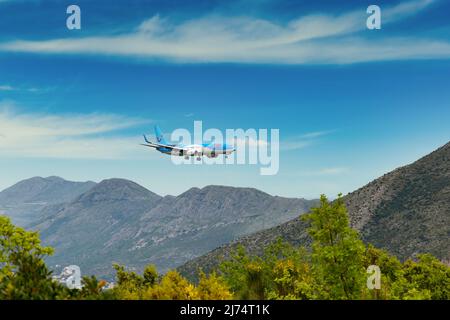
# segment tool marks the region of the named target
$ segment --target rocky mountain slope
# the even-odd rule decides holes
[[[362,239],[373,244],[378,247],[384,248],[402,259],[412,257],[418,253],[431,253],[443,260],[450,261],[450,142],[446,145],[415,162],[386,174],[363,187],[345,196],[345,202],[349,211],[352,226],[361,232]],[[206,271],[216,266],[218,262],[227,257],[232,249],[241,243],[251,252],[257,254],[270,243],[280,237],[295,245],[308,245],[310,240],[306,232],[307,225],[298,218],[270,229],[255,233],[223,246],[203,256],[188,262],[178,269],[185,275],[193,279],[198,267]]]
[[[130,181],[119,179],[109,179],[101,182],[69,203],[48,206],[41,211],[42,217],[31,229],[40,230],[43,243],[55,247],[55,255],[46,261],[52,266],[57,265],[78,264],[85,274],[95,274],[107,277],[113,275],[112,262],[118,262],[140,271],[149,263],[154,263],[163,272],[242,236],[288,221],[309,209],[316,201],[278,197],[270,195],[255,189],[218,186],[209,186],[202,189],[193,188],[178,196],[161,197]]]
[[[52,176],[47,178],[35,177],[21,181],[14,185],[0,192],[0,212],[11,217],[14,223],[24,226],[32,222],[40,216],[40,212],[44,207],[49,205],[68,202],[95,186],[95,183],[90,181],[86,182],[78,182],[68,181],[61,178]]]

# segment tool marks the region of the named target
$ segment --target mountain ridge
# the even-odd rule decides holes
[[[360,231],[363,241],[371,243],[378,247],[386,249],[403,260],[424,252],[431,253],[445,261],[450,261],[450,142],[431,153],[408,165],[400,167],[370,182],[364,186],[348,194],[344,198],[349,214],[351,226]],[[272,228],[251,234],[217,248],[209,253],[188,262],[178,268],[181,273],[191,279],[195,279],[198,268],[209,271],[215,267],[219,261],[228,257],[231,251],[239,245],[243,245],[251,254],[260,254],[263,248],[280,237],[294,245],[304,245],[308,246],[311,240],[306,231],[308,224],[297,218]]]
[[[203,188],[192,188],[176,197],[170,195],[162,197],[131,181],[115,178],[104,180],[69,203],[48,206],[41,211],[43,218],[30,227],[40,231],[43,244],[53,246],[56,251],[55,256],[46,259],[50,265],[75,263],[79,265],[87,273],[109,276],[113,272],[111,266],[114,261],[142,271],[148,263],[155,263],[161,271],[173,268],[222,244],[249,233],[287,221],[299,214],[308,210],[317,201],[273,196],[253,188],[240,188],[216,185],[207,186]]]
[[[121,263],[140,271],[149,263],[155,263],[163,273],[169,268],[178,267],[183,274],[190,278],[200,266],[206,271],[212,268],[238,244],[244,244],[252,253],[260,253],[265,246],[280,237],[295,245],[308,245],[310,240],[306,232],[307,225],[297,217],[317,204],[317,200],[274,196],[258,189],[211,185],[201,188],[193,187],[177,196],[169,195],[161,196],[130,180],[115,178],[78,185],[55,176],[45,178],[35,177],[22,181],[7,189],[21,192],[22,201],[40,199],[42,193],[55,190],[50,198],[33,213],[35,220],[29,226],[41,232],[43,244],[56,247],[56,254],[48,259],[49,264],[79,264],[85,273],[111,276],[113,262]],[[361,232],[363,240],[388,250],[403,260],[420,252],[429,252],[444,260],[449,260],[450,190],[450,142],[413,163],[389,172],[345,196],[344,200],[349,210],[351,225]],[[58,202],[57,193],[66,189],[54,187],[62,184],[72,191],[65,202]],[[24,181],[31,182],[30,193],[26,195]],[[19,203],[20,197],[15,197],[9,203]],[[73,190],[67,186],[77,186]]]
[[[34,177],[20,181],[12,186],[0,192],[0,211],[11,217],[13,222],[20,225],[25,226],[34,221],[39,217],[40,212],[45,206],[68,202],[74,199],[78,196],[96,185],[96,183],[91,181],[81,182],[70,181],[56,176],[44,177]]]

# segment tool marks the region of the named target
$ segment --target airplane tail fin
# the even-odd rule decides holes
[[[155,135],[158,143],[164,144],[168,144],[167,143],[164,138],[161,130],[159,127],[159,126],[156,125],[154,129],[155,131]]]

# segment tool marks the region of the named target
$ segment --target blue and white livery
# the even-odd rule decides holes
[[[214,143],[197,144],[185,145],[180,145],[170,144],[165,140],[159,127],[157,126],[154,127],[157,143],[154,143],[148,140],[144,134],[144,139],[146,143],[141,145],[154,148],[162,153],[177,156],[184,156],[185,159],[189,159],[189,157],[195,157],[199,161],[203,155],[209,158],[214,158],[221,154],[226,157],[232,153],[237,150],[235,148],[226,144]]]

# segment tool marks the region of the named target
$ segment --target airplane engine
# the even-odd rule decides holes
[[[217,155],[216,153],[214,150],[212,151],[207,155],[209,159],[210,158],[214,158],[218,157],[218,153]]]
[[[183,156],[184,154],[183,150],[172,150],[171,154],[174,156]]]

